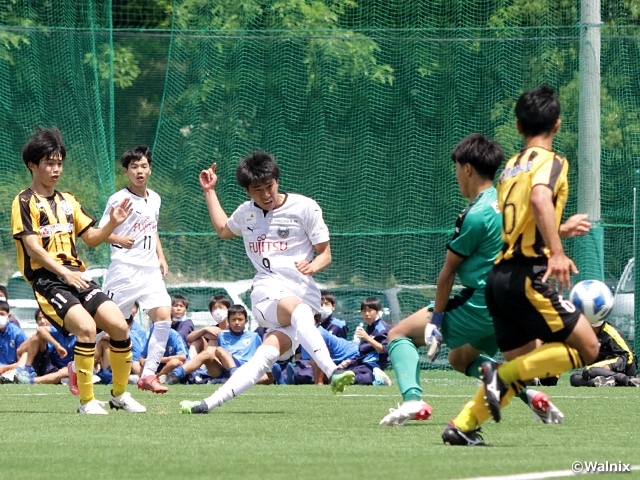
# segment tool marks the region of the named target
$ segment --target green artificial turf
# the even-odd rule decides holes
[[[564,376],[557,387],[542,387],[565,414],[565,425],[545,425],[534,421],[533,414],[518,398],[505,410],[500,424],[489,421],[483,425],[484,438],[493,448],[443,446],[441,432],[476,390],[476,381],[454,372],[424,372],[424,399],[435,408],[430,421],[409,423],[400,428],[378,427],[379,420],[401,399],[396,387],[350,387],[344,395],[334,396],[328,387],[304,386],[257,386],[207,415],[180,415],[180,400],[199,400],[209,395],[217,386],[172,386],[165,396],[130,390],[136,399],[145,405],[149,413],[134,415],[112,410],[108,416],[88,416],[76,414],[77,401],[64,386],[0,385],[0,417],[2,421],[1,477],[20,479],[130,479],[234,478],[241,479],[450,479],[570,469],[574,460],[640,464],[640,388],[571,388]],[[96,386],[97,398],[108,401],[108,386]],[[638,470],[623,478],[640,477]],[[597,477],[622,478],[612,474]]]

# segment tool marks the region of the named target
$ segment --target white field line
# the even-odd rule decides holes
[[[469,477],[461,480],[534,480],[564,477],[571,477],[596,474],[601,473],[614,473],[612,472],[575,472],[572,470],[559,470],[555,471],[536,472],[520,474],[516,474],[497,476]],[[640,471],[640,465],[630,466],[630,471]]]

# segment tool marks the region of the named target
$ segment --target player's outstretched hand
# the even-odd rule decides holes
[[[557,283],[557,291],[561,292],[566,289],[567,290],[571,289],[570,273],[578,274],[579,272],[573,261],[563,253],[561,254],[551,255],[548,261],[547,269],[542,279],[543,284],[548,280],[551,288]]]
[[[133,209],[133,204],[130,198],[126,197],[117,207],[112,207],[110,213],[110,220],[117,226],[121,225],[128,217],[131,213]]]
[[[432,362],[436,360],[439,355],[441,349],[441,345],[443,340],[441,335],[437,327],[432,324],[428,324],[425,331],[425,341],[428,348],[427,355],[428,359]]]
[[[305,275],[309,276],[314,274],[315,272],[313,268],[309,262],[305,261],[301,261],[299,262],[295,262],[295,265],[299,272]]]
[[[217,164],[213,163],[211,167],[200,172],[199,179],[201,187],[205,192],[211,190],[213,190],[217,182],[218,177],[215,171]]]
[[[575,214],[567,219],[565,223],[561,225],[559,229],[559,233],[560,237],[565,238],[570,238],[576,236],[583,236],[589,233],[591,225],[591,223],[587,221],[588,215],[586,214]]]

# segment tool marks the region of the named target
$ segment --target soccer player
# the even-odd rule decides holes
[[[567,175],[569,166],[566,159],[552,150],[553,139],[560,125],[560,104],[554,91],[548,85],[522,93],[515,106],[518,132],[524,137],[524,148],[509,160],[499,177],[498,200],[503,219],[501,233],[504,244],[487,279],[485,293],[487,306],[493,319],[498,346],[508,362],[501,365],[489,360],[482,365],[483,384],[474,397],[445,429],[442,436],[444,442],[453,445],[484,445],[483,440],[476,428],[491,416],[497,423],[501,417],[501,409],[533,379],[559,375],[567,370],[578,368],[594,360],[598,353],[598,341],[588,321],[572,304],[557,292],[570,288],[570,272],[578,273],[574,263],[564,253],[560,238],[584,234],[589,230],[585,215],[574,215],[562,226],[561,219],[568,193]],[[554,288],[557,280],[558,291]]]
[[[111,262],[105,277],[103,289],[121,310],[124,318],[128,317],[136,300],[153,322],[154,327],[148,341],[148,354],[137,388],[159,394],[164,393],[169,389],[160,384],[155,374],[164,352],[171,327],[171,298],[167,292],[163,279],[169,271],[167,266],[157,229],[161,200],[159,195],[147,187],[152,170],[151,166],[152,160],[150,148],[143,145],[132,148],[123,154],[120,161],[129,180],[129,186],[110,196],[100,223],[100,228],[108,224],[111,210],[127,198],[134,211],[121,225],[117,226],[107,240],[111,245]]]
[[[432,411],[431,407],[421,399],[420,373],[418,347],[426,345],[430,323],[439,327],[444,341],[450,348],[448,359],[453,368],[466,375],[478,378],[480,366],[498,352],[492,319],[484,301],[484,289],[487,276],[502,246],[500,232],[502,219],[497,203],[497,192],[493,184],[494,176],[504,159],[502,149],[499,144],[480,134],[471,134],[459,142],[450,155],[456,167],[456,178],[462,196],[472,201],[457,217],[454,234],[447,246],[445,260],[437,281],[435,304],[433,310],[425,307],[399,323],[389,333],[389,352],[404,402],[398,409],[390,409],[390,413],[380,421],[380,426],[402,426],[407,420],[428,420]],[[562,413],[551,404],[545,413],[535,407],[546,394],[529,389],[525,394],[524,390],[520,398],[546,423],[562,422]],[[465,288],[450,299],[451,290],[457,274]]]
[[[72,194],[55,190],[62,173],[66,150],[60,131],[56,128],[44,129],[40,128],[23,148],[22,159],[32,176],[30,187],[17,194],[12,205],[12,231],[16,246],[19,269],[27,282],[32,285],[38,304],[51,324],[64,334],[74,333],[77,340],[74,351],[80,400],[78,412],[84,414],[108,414],[102,407],[106,403],[95,400],[92,381],[97,327],[110,335],[110,354],[113,373],[113,384],[109,404],[111,408],[122,409],[131,413],[141,413],[147,411],[125,391],[130,370],[131,346],[126,322],[121,312],[96,283],[83,274],[86,267],[77,255],[76,240],[77,235],[90,247],[95,247],[106,241],[116,227],[127,219],[132,207],[129,198],[111,209],[108,223],[100,228],[92,228],[96,220],[88,214]]]
[[[590,323],[599,341],[599,352],[595,362],[585,367],[582,372],[572,374],[570,378],[570,384],[575,387],[584,386],[594,387],[613,386],[633,386],[640,387],[640,378],[636,377],[638,364],[637,357],[633,349],[620,330],[610,323],[603,319]]]
[[[315,326],[314,313],[320,311],[320,292],[311,275],[332,263],[328,229],[322,218],[322,211],[314,200],[298,194],[282,193],[277,190],[280,170],[273,156],[259,151],[243,159],[236,171],[237,182],[252,199],[242,204],[228,219],[214,190],[218,177],[215,172],[216,164],[201,172],[199,178],[213,225],[220,239],[229,239],[242,235],[246,252],[257,271],[253,281],[251,299],[253,312],[258,323],[270,329],[253,358],[238,369],[224,385],[201,403],[184,401],[182,405],[183,413],[207,413],[251,387],[266,373],[281,356],[288,359],[296,349],[299,341],[331,381],[333,392],[344,390],[345,386],[353,383],[354,373],[339,370],[332,360],[320,333]]]

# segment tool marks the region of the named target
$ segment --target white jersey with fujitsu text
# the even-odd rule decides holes
[[[108,223],[111,208],[116,207],[126,198],[130,198],[133,206],[132,213],[123,223],[114,230],[113,234],[119,236],[135,236],[135,241],[132,249],[126,249],[116,245],[111,245],[111,261],[147,267],[153,267],[160,266],[156,251],[157,239],[157,224],[161,203],[160,196],[151,190],[147,190],[147,199],[140,197],[125,188],[113,194],[109,199],[99,225],[101,227]]]
[[[319,301],[319,290],[312,278],[300,273],[295,266],[295,262],[304,261],[311,262],[314,257],[314,245],[330,241],[329,231],[322,217],[322,210],[314,200],[299,194],[287,194],[284,203],[279,207],[266,213],[251,200],[239,206],[228,220],[227,226],[236,235],[242,235],[246,252],[257,271],[254,280],[254,287],[262,287],[273,288],[284,287],[304,301],[310,294]]]

